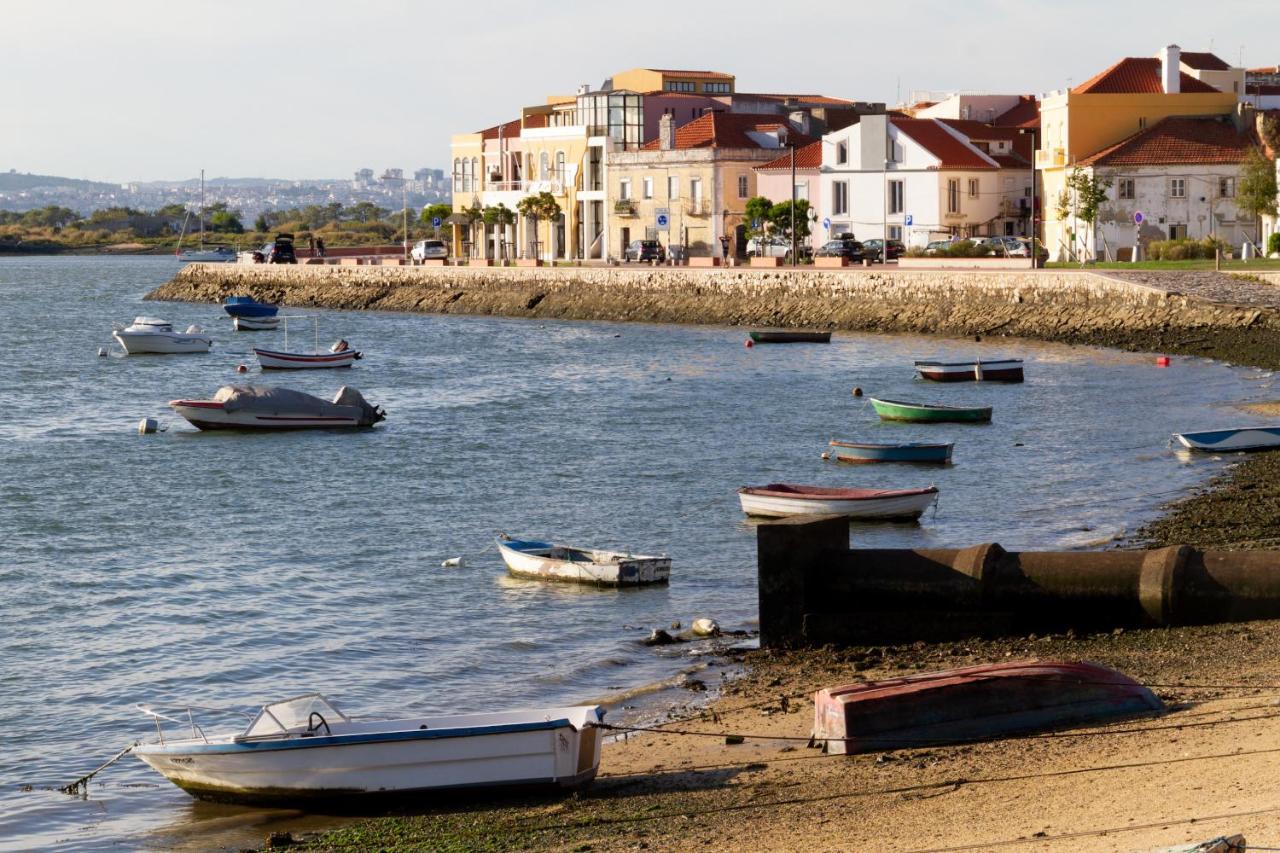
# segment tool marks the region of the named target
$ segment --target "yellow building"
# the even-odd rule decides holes
[[[719,258],[724,252],[723,237],[728,237],[731,256],[745,251],[745,204],[757,192],[755,168],[776,158],[790,142],[801,148],[815,140],[795,131],[782,116],[767,114],[729,113],[716,111],[677,128],[670,116],[660,121],[658,137],[637,150],[617,150],[608,155],[607,168],[609,223],[607,242],[608,256],[621,260],[628,245],[637,240],[658,240],[670,254]]]
[[[1072,89],[1047,94],[1041,102],[1041,136],[1035,162],[1041,178],[1043,240],[1052,260],[1080,255],[1087,240],[1073,228],[1072,218],[1058,219],[1058,200],[1066,191],[1067,180],[1074,165],[1101,150],[1122,141],[1168,116],[1234,114],[1238,97],[1230,91],[1223,92],[1181,70],[1180,49],[1175,45],[1164,48],[1158,58],[1126,58]]]
[[[641,93],[656,92],[668,92],[717,96],[734,94],[735,90],[735,76],[723,72],[637,68],[615,74],[611,79],[611,88]]]

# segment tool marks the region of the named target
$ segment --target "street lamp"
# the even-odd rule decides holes
[[[1030,161],[1031,183],[1031,194],[1029,202],[1030,236],[1030,253],[1031,267],[1034,271],[1037,267],[1036,222],[1035,202],[1036,198],[1035,159],[1038,148],[1036,137],[1037,130],[1033,128],[1019,128],[1019,135],[1031,135],[1032,147]]]
[[[796,222],[796,175],[795,142],[792,136],[788,134],[786,143],[790,151],[790,171],[791,193],[790,225],[791,247],[791,264],[794,268],[798,262]]]

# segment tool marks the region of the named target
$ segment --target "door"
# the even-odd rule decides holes
[[[625,260],[625,254],[631,242],[630,231],[630,227],[622,227],[620,230],[620,237],[619,256]]]

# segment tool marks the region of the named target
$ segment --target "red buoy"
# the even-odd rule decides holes
[[[752,348],[754,345],[754,341],[750,339],[746,339],[743,345],[747,348]]]
[[[1156,360],[1156,365],[1159,367],[1166,367],[1170,366],[1170,358],[1167,356],[1159,356]]]
[[[242,363],[237,366],[236,372],[241,374],[246,373],[248,369],[246,365]]]

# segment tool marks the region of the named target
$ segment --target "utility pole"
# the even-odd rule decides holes
[[[402,183],[402,206],[403,232],[403,245],[404,258],[407,262],[409,258],[409,239],[407,209],[407,183]]]
[[[788,146],[790,150],[791,205],[790,214],[791,260],[792,267],[796,267],[798,263],[797,252],[796,207],[797,200],[796,195],[796,176],[795,141],[788,133]]]

